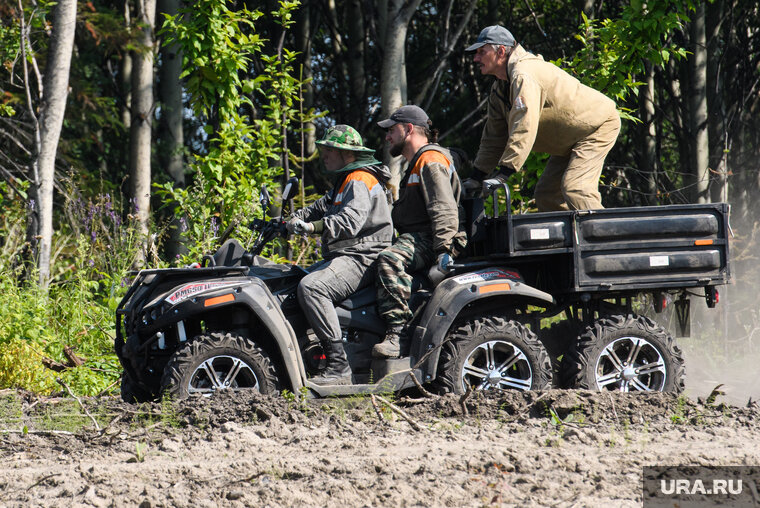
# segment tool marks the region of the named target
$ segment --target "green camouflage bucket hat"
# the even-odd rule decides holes
[[[347,125],[336,125],[327,130],[322,139],[316,142],[316,144],[332,148],[357,152],[368,153],[375,153],[374,149],[364,147],[362,138],[358,132],[353,128]]]

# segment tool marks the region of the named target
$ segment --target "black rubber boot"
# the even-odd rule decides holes
[[[332,341],[326,343],[322,343],[327,360],[327,364],[323,372],[317,376],[310,379],[311,382],[318,385],[348,385],[352,384],[352,372],[344,349],[342,340]]]
[[[392,327],[387,330],[384,338],[382,342],[375,345],[372,350],[372,357],[377,358],[389,358],[391,359],[400,357],[401,343],[402,337],[405,337],[405,335],[403,327]]]

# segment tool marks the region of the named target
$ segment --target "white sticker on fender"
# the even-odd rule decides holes
[[[530,229],[530,236],[531,240],[548,239],[550,238],[549,233],[549,228],[541,228],[537,229]]]
[[[521,276],[515,272],[499,269],[494,269],[492,270],[483,270],[458,276],[452,279],[459,284],[470,284],[476,282],[495,280],[502,279],[507,279],[519,281],[522,280]]]
[[[666,254],[665,256],[649,256],[650,267],[654,267],[669,266],[669,258]]]
[[[195,283],[187,284],[179,288],[166,298],[165,301],[173,305],[174,305],[199,293],[211,290],[229,287],[239,286],[241,282],[204,282],[202,283]]]

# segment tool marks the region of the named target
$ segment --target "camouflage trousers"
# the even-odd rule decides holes
[[[399,236],[394,244],[380,252],[376,261],[376,277],[375,282],[377,293],[377,305],[379,313],[389,327],[394,327],[406,324],[413,316],[408,304],[411,297],[412,279],[412,273],[430,267],[435,260],[435,254],[433,248],[432,235],[428,233],[404,233]]]

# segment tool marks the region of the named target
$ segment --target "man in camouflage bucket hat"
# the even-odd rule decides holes
[[[361,135],[353,128],[347,125],[336,125],[328,130],[322,139],[315,143],[320,146],[328,147],[355,153],[365,153],[374,154],[375,150],[370,148],[364,147]]]
[[[331,191],[308,207],[295,212],[286,226],[290,232],[298,234],[321,233],[323,260],[308,269],[309,273],[299,283],[297,294],[300,305],[315,334],[319,338],[327,359],[327,365],[324,371],[309,381],[319,385],[352,384],[352,372],[342,343],[342,334],[334,304],[343,300],[360,289],[373,284],[374,270],[370,268],[379,252],[391,244],[393,232],[385,185],[390,176],[390,170],[373,157],[374,150],[363,146],[362,138],[356,130],[346,125],[338,125],[329,129],[318,143],[321,159],[326,169],[338,177]]]

